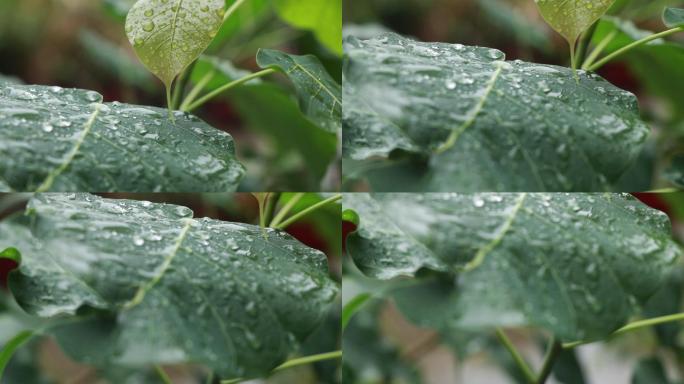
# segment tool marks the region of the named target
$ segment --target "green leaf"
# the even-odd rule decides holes
[[[312,177],[308,180],[300,174],[296,177],[277,181],[277,186],[290,185],[289,190],[306,190],[314,184],[317,188],[330,163],[336,154],[336,136],[320,127],[304,115],[293,98],[280,86],[255,79],[225,93],[230,102],[250,128],[263,134],[274,145],[279,159],[269,161],[264,167],[271,169],[274,163],[283,163],[295,153],[301,157]],[[249,72],[234,67],[230,62],[209,56],[203,56],[198,61],[191,77],[192,83],[197,83],[209,72],[215,73],[205,87],[209,92],[231,81],[249,74]],[[254,190],[269,190],[268,187],[251,189]],[[264,176],[255,182],[263,182]]]
[[[668,28],[674,28],[684,26],[684,8],[673,8],[669,7],[664,10],[663,16],[663,20],[665,24]]]
[[[441,43],[420,43],[391,33],[367,40],[345,39],[346,56],[343,91],[343,153],[346,159],[367,161],[372,158],[376,163],[368,166],[374,170],[369,180],[379,190],[391,189],[441,191],[597,191],[609,189],[638,155],[649,133],[648,127],[640,120],[636,97],[612,85],[597,75],[581,72],[579,81],[575,81],[567,68],[516,61],[504,62],[504,53],[493,49]]]
[[[666,384],[670,383],[666,373],[665,368],[659,359],[655,357],[640,360],[634,372],[631,380],[631,384],[649,384],[653,383]]]
[[[153,76],[135,59],[124,53],[122,49],[105,38],[94,32],[87,30],[82,30],[79,34],[79,42],[83,47],[85,52],[98,67],[119,79],[126,84],[142,88],[146,90],[150,89],[153,82]]]
[[[262,68],[276,67],[286,74],[293,83],[297,92],[301,109],[311,120],[329,132],[336,132],[341,129],[342,101],[341,87],[328,73],[317,58],[313,55],[297,56],[275,50],[265,49],[260,49],[257,54],[257,63]]]
[[[684,87],[684,76],[678,75],[684,64],[684,45],[660,39],[639,46],[627,52],[621,59],[628,64],[630,70],[646,88],[649,92],[661,98],[668,104],[674,118],[680,121],[684,119],[684,100],[681,96],[681,91]],[[599,23],[593,38],[593,44],[598,44],[612,34],[614,35],[605,49],[606,54],[611,53],[636,41],[652,34],[654,32],[637,28],[632,22],[612,17],[604,17]]]
[[[296,27],[311,30],[322,44],[334,53],[342,56],[342,0],[274,0],[273,3],[277,12],[282,19]]]
[[[223,22],[225,0],[138,0],[130,10],[126,19],[126,33],[136,53],[145,66],[158,77],[169,89],[176,76],[198,57],[209,45],[217,33]]]
[[[445,329],[453,327],[469,330],[505,326],[535,326],[548,329],[564,340],[591,339],[605,336],[623,325],[633,312],[633,302],[642,303],[660,287],[681,252],[677,244],[672,240],[669,220],[665,214],[648,207],[629,195],[616,194],[428,194],[346,194],[343,203],[344,208],[356,210],[360,218],[358,230],[347,237],[347,250],[358,267],[367,275],[384,280],[402,276],[414,277],[413,284],[395,291],[395,300],[406,316],[421,325]]]
[[[616,0],[535,0],[540,12],[549,25],[560,34],[573,46],[581,34],[604,15]]]
[[[27,210],[31,224],[30,228],[15,222],[0,224],[0,247],[13,246],[22,251],[23,261],[19,270],[10,276],[10,286],[15,299],[26,312],[41,317],[60,317],[65,323],[50,330],[62,348],[77,360],[100,366],[112,363],[127,366],[142,366],[151,364],[202,363],[226,377],[248,376],[264,374],[284,361],[299,341],[303,341],[323,320],[339,289],[329,277],[325,255],[300,243],[286,233],[244,224],[192,218],[193,212],[187,207],[138,201],[106,199],[86,194],[37,194],[29,203]],[[90,342],[82,342],[85,335]]]
[[[4,184],[16,191],[138,191],[142,192],[173,191],[234,191],[244,173],[244,167],[236,160],[233,139],[229,134],[215,129],[194,116],[176,113],[177,119],[174,125],[164,118],[164,109],[118,103],[102,103],[102,96],[96,92],[56,87],[11,85],[0,87],[0,187]]]

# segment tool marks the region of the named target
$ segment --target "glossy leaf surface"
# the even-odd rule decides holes
[[[573,77],[570,69],[518,61],[503,61],[505,54],[495,49],[438,43],[421,43],[391,33],[367,40],[348,38],[346,44],[343,121],[343,151],[345,158],[353,160],[376,160],[370,182],[384,178],[391,180],[375,183],[375,190],[472,191],[600,191],[610,188],[636,157],[650,131],[640,119],[636,97],[615,87],[597,75],[580,72],[578,83]]]
[[[243,166],[237,161],[232,136],[213,128],[194,116],[176,113],[176,122],[172,123],[165,118],[166,111],[158,108],[117,103],[102,103],[102,96],[93,91],[55,87],[9,85],[0,87],[0,187],[3,183],[15,191],[115,191],[119,192],[228,191],[235,190],[244,172]]]
[[[300,243],[285,233],[244,224],[192,218],[193,212],[187,207],[138,201],[106,199],[86,194],[39,194],[30,201],[27,211],[32,225],[12,221],[0,225],[0,248],[14,247],[22,252],[22,265],[10,278],[10,288],[17,301],[26,312],[41,317],[69,319],[67,323],[51,330],[62,348],[77,360],[97,365],[118,364],[129,366],[191,362],[204,364],[226,377],[264,374],[282,362],[294,349],[325,317],[339,289],[329,277],[325,255]],[[88,335],[89,343],[82,343],[83,335]]]
[[[395,299],[404,313],[419,324],[441,328],[477,329],[499,326],[536,326],[546,328],[565,340],[604,337],[625,323],[634,310],[634,303],[642,303],[658,289],[680,254],[679,246],[672,240],[669,220],[664,213],[650,208],[629,195],[613,194],[373,194],[346,194],[343,203],[344,209],[354,209],[360,216],[359,230],[348,237],[347,249],[358,267],[369,276],[385,279],[403,276],[417,277],[412,284],[395,292]]]

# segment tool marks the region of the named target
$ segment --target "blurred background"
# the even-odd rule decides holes
[[[389,30],[424,41],[438,41],[490,47],[505,52],[508,60],[518,59],[533,62],[569,66],[568,43],[542,20],[533,0],[344,0],[344,34],[367,37]],[[681,91],[684,87],[684,33],[668,36],[668,43],[662,40],[636,49],[601,68],[598,72],[610,82],[638,95],[642,116],[654,132],[639,159],[616,186],[617,191],[647,191],[665,188],[684,188],[684,98]],[[683,0],[617,0],[594,34],[592,47],[614,30],[618,34],[606,48],[605,53],[610,53],[627,44],[648,34],[648,31],[659,32],[666,29],[660,18],[665,6],[684,6]]]
[[[48,337],[36,338],[18,350],[5,371],[2,384],[154,384],[161,382],[155,370],[135,371],[119,367],[98,368],[79,363],[71,359],[62,352],[57,344]],[[103,194],[104,197],[169,203],[190,207],[194,212],[194,218],[208,217],[221,220],[246,223],[258,225],[259,213],[257,201],[251,193],[234,193],[230,194]],[[327,254],[331,279],[341,282],[341,268],[340,203],[334,203],[317,210],[289,226],[286,231],[303,243]],[[305,365],[281,371],[269,378],[244,382],[251,384],[281,384],[290,383],[313,384],[331,384],[340,382],[339,360],[331,360],[313,364]],[[339,350],[341,346],[340,323],[340,305],[334,303],[328,316],[320,328],[310,335],[296,355],[305,356]],[[0,346],[30,324],[31,319],[27,316],[24,322],[12,312],[20,311],[7,291],[7,273],[16,266],[3,260],[0,265]],[[199,366],[164,366],[174,384],[205,384],[206,374]],[[0,194],[0,220],[23,211],[32,194]],[[291,215],[323,200],[325,196],[307,192],[295,205]],[[279,196],[280,206],[290,201],[294,194],[284,193]]]
[[[155,106],[166,106],[163,84],[147,71],[135,56],[124,32],[125,15],[135,0],[0,0],[0,76],[9,77],[27,84],[54,85],[94,90],[104,95],[104,100]],[[282,74],[270,75],[264,82],[253,82],[226,93],[194,112],[212,126],[230,133],[235,139],[239,160],[248,168],[241,189],[251,191],[316,191],[337,189],[339,174],[336,170],[336,137],[315,125],[300,112],[292,86]],[[206,54],[222,60],[224,66],[256,71],[255,55],[259,48],[272,48],[299,54],[314,54],[322,61],[328,71],[337,81],[341,81],[341,46],[330,42],[330,32],[340,28],[339,23],[309,25],[284,18],[270,0],[247,0],[223,26]],[[329,6],[339,10],[339,0],[330,0]],[[207,90],[217,88],[218,84],[209,84]],[[227,6],[235,0],[226,0]]]
[[[415,326],[400,313],[391,300],[382,298],[381,294],[367,303],[352,319],[344,331],[343,344],[344,353],[343,376],[345,384],[522,384],[526,383],[506,351],[493,333],[461,334],[440,334],[433,330]],[[626,333],[609,341],[589,344],[576,348],[574,353],[562,353],[547,384],[671,384],[684,382],[684,322],[676,322]],[[648,318],[684,312],[684,260],[680,259],[679,266],[643,309],[641,317]],[[655,194],[651,193],[635,194],[643,203],[667,213],[672,222],[674,239],[684,245],[684,192]],[[364,277],[346,254],[343,260],[343,305],[362,292],[382,292],[390,283]],[[548,336],[537,329],[509,329],[506,333],[533,367],[541,366]],[[354,229],[353,223],[343,222],[345,236]]]

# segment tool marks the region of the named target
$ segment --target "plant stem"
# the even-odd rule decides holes
[[[166,90],[167,104],[169,120],[174,121],[175,121],[174,115],[173,112],[173,103],[171,93],[171,84],[167,85],[166,86]]]
[[[270,68],[252,74],[239,79],[233,81],[205,95],[182,110],[188,112],[192,111],[205,103],[214,97],[234,87],[256,78],[262,77],[269,74],[276,72],[275,69]]]
[[[242,4],[246,1],[244,0],[238,0],[233,3],[224,14],[224,23]]]
[[[607,46],[617,35],[617,31],[613,31],[605,36],[599,43],[585,60],[581,67],[583,70],[587,70],[594,62]]]
[[[187,67],[185,69],[181,74],[177,81],[176,86],[173,91],[172,102],[174,109],[179,108],[180,102],[181,97],[186,87],[189,80],[191,74],[194,69],[197,60],[195,60]]]
[[[501,343],[502,343],[509,353],[525,378],[530,384],[537,384],[537,378],[524,359],[519,353],[514,346],[505,333],[501,328],[496,328],[496,334]]]
[[[264,224],[268,224],[272,220],[275,208],[276,205],[280,198],[281,192],[273,192],[268,195],[266,202],[266,206],[264,212]]]
[[[205,74],[200,80],[191,90],[184,99],[179,108],[184,111],[190,103],[191,104],[198,95],[204,88],[207,84],[212,79],[215,74],[214,70]]]
[[[304,193],[297,193],[282,207],[278,213],[272,220],[269,225],[271,227],[275,227],[280,223],[296,204],[304,195]]]
[[[599,22],[600,21],[596,21],[590,28],[581,35],[578,46],[576,58],[576,65],[583,62],[585,54],[587,53],[589,45],[590,44]]]
[[[626,325],[612,333],[609,337],[614,337],[633,330],[646,327],[653,326],[676,321],[684,321],[684,313],[678,313],[676,314],[667,315],[633,322]],[[594,342],[590,340],[588,341],[577,341],[562,344],[563,348],[568,349],[573,348],[577,346]]]
[[[341,322],[342,326],[342,330],[344,330],[350,321],[354,314],[360,310],[372,297],[372,295],[368,293],[363,293],[356,296],[347,303],[344,307],[342,313],[342,320]]]
[[[3,376],[4,370],[14,354],[18,348],[24,344],[29,340],[35,335],[35,331],[31,330],[26,330],[20,332],[7,342],[4,346],[0,352],[0,381]]]
[[[327,360],[337,359],[342,357],[342,351],[337,351],[331,352],[308,356],[300,358],[289,360],[276,368],[271,372],[273,373],[290,368],[297,366],[304,365]],[[219,383],[224,384],[234,384],[239,383],[245,380],[245,378],[237,378],[235,379],[223,380]]]
[[[342,199],[342,194],[338,194],[331,197],[309,207],[295,214],[286,220],[274,227],[274,228],[279,229],[284,229],[291,224],[305,216],[324,206],[335,202]]]
[[[572,42],[571,44],[570,42],[570,53],[571,65],[573,73],[573,75],[576,81],[579,82],[579,78],[577,72],[577,67],[575,51],[576,50],[575,43],[576,42]]]
[[[684,31],[684,26],[680,26],[662,32],[651,35],[636,41],[619,49],[600,60],[596,63],[592,65],[587,69],[590,71],[594,71],[610,61],[623,54],[637,47],[645,44],[656,39],[668,36],[677,32]]]
[[[167,374],[162,368],[161,366],[157,365],[155,365],[155,369],[164,384],[173,384],[173,383],[170,378]]]
[[[550,344],[544,359],[543,363],[542,368],[537,378],[536,383],[539,384],[544,384],[548,378],[552,371],[552,369],[557,358],[563,348],[561,343],[553,336],[550,341]]]

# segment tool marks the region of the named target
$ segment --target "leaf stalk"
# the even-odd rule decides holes
[[[531,369],[527,363],[517,350],[505,333],[501,328],[496,328],[496,335],[499,340],[507,350],[511,356],[525,378],[529,384],[537,384],[537,377]]]
[[[249,75],[233,81],[205,95],[196,101],[181,109],[185,112],[190,112],[194,110],[208,101],[220,94],[230,89],[247,82],[253,79],[265,76],[272,73],[276,72],[275,70],[270,68]]]
[[[274,228],[282,230],[303,217],[321,208],[326,205],[330,204],[342,199],[342,194],[338,194],[319,202],[293,215],[289,218],[276,226]]]
[[[305,365],[318,362],[327,360],[338,359],[342,357],[342,350],[331,352],[308,356],[290,360],[273,369],[272,373],[298,366]],[[247,380],[246,378],[235,378],[237,379],[222,380],[219,384],[235,384]]]
[[[606,56],[594,64],[587,68],[588,71],[595,71],[607,63],[616,58],[622,55],[635,48],[648,43],[654,40],[668,36],[679,32],[684,31],[684,26],[679,26],[665,31],[648,36],[625,46]]]

